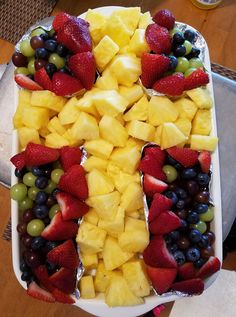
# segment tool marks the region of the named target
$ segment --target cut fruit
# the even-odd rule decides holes
[[[169,98],[165,97],[157,96],[153,96],[155,97],[152,97],[149,103],[148,116],[148,122],[154,126],[158,126],[166,122],[174,122],[177,118],[179,114],[177,109],[174,105],[174,104]]]
[[[207,136],[192,134],[190,137],[190,145],[191,149],[201,151],[205,150],[207,151],[214,152],[215,148],[216,149],[218,142],[218,138],[214,136]]]
[[[159,268],[148,266],[147,267],[147,273],[151,281],[154,288],[157,292],[160,295],[168,291],[168,290],[172,284],[176,277],[177,273],[177,269],[169,268]]]

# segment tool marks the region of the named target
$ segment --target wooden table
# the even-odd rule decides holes
[[[113,5],[134,6],[141,6],[143,12],[149,10],[153,13],[160,9],[167,8],[172,11],[178,21],[184,22],[190,24],[201,32],[205,38],[208,44],[212,61],[236,70],[236,57],[235,59],[236,45],[235,37],[236,31],[236,5],[234,0],[224,0],[221,6],[216,9],[209,11],[201,10],[193,6],[189,0],[180,0],[176,1],[170,0],[162,0],[164,1],[152,0],[139,1],[131,0],[102,1],[88,0],[84,1],[72,0],[59,0],[52,14],[54,14],[60,11],[66,11],[72,14],[77,15],[85,11],[89,8],[93,8],[99,6]],[[37,301],[27,296],[24,291],[15,278],[11,261],[11,244],[0,238],[0,316],[7,317],[42,317],[46,316],[51,317],[55,316],[60,317],[75,317],[79,316],[84,317],[92,316],[76,307],[60,304],[49,304]],[[0,202],[1,208],[0,234],[1,236],[9,219],[10,211],[10,202],[9,191],[0,185]],[[5,63],[9,61],[14,50],[14,46],[10,43],[0,39],[0,63]],[[224,261],[224,268],[229,269],[236,269],[236,254],[233,254]],[[161,313],[160,317],[167,317],[171,309],[171,304],[167,304],[167,309]]]

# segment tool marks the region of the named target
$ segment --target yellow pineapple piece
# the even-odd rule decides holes
[[[166,149],[170,147],[174,146],[186,141],[187,139],[187,137],[181,131],[174,123],[169,122],[167,123],[163,123],[161,137],[161,149]]]
[[[186,92],[187,94],[200,109],[208,109],[212,108],[213,104],[213,101],[208,90],[204,88],[199,88],[201,87],[190,90],[189,90]]]
[[[121,170],[120,167],[119,167],[111,161],[108,161],[107,168],[107,173],[113,180],[115,176],[116,177],[119,174]]]
[[[182,118],[187,119],[191,121],[194,117],[196,113],[197,109],[197,105],[191,100],[187,98],[181,98],[174,102],[175,107],[176,107],[179,113],[179,117]]]
[[[79,100],[75,97],[71,97],[66,103],[58,115],[58,118],[62,126],[63,125],[70,124],[75,122],[78,117],[80,112],[77,106],[76,105],[78,101]]]
[[[48,130],[52,133],[56,133],[55,132],[59,134],[59,135],[63,135],[66,131],[65,127],[62,126],[58,118],[58,116],[57,118],[56,116],[52,118],[49,122],[47,126]]]
[[[140,100],[131,107],[129,111],[126,112],[123,116],[124,120],[127,121],[135,120],[146,121],[148,116],[148,111],[149,103],[145,94]]]
[[[94,169],[92,171],[86,174],[87,186],[88,184],[89,197],[99,195],[103,195],[112,192],[114,188],[114,185],[111,178],[107,175],[101,171]]]
[[[45,138],[45,145],[49,147],[56,148],[60,148],[64,146],[69,146],[69,141],[67,139],[60,135],[56,132],[48,134]]]
[[[146,12],[142,14],[141,14],[138,26],[138,28],[142,29],[146,29],[149,24],[153,23],[153,21],[151,15],[149,11]]]
[[[24,109],[24,108],[29,107],[31,106],[30,102],[31,98],[31,92],[27,90],[21,89],[23,90],[19,90],[18,95],[18,103],[17,108],[14,114],[13,119],[13,124],[15,129],[17,129],[24,126],[23,122],[22,121],[22,113]]]
[[[90,156],[83,164],[83,166],[86,172],[90,172],[91,170],[96,169],[104,171],[106,170],[108,163],[108,161],[99,157],[94,156]]]
[[[101,40],[105,33],[107,18],[102,14],[101,13],[91,9],[88,9],[85,19],[85,20],[89,22],[89,31],[91,36],[94,43],[98,43]]]
[[[94,140],[87,141],[84,143],[84,147],[88,153],[101,158],[104,159],[108,159],[113,149],[113,144],[103,139],[98,139]]]
[[[130,146],[132,147],[133,146],[137,147],[137,149],[141,150],[143,146],[144,146],[146,142],[142,140],[131,137],[130,136],[126,144],[127,147]]]
[[[95,290],[94,288],[93,277],[90,275],[86,276],[82,276],[82,277],[79,282],[79,286],[81,298],[86,299],[91,299],[95,297]]]
[[[125,232],[134,231],[145,231],[147,227],[146,222],[143,220],[137,219],[133,219],[130,215],[125,218]],[[143,211],[143,207],[141,210]]]
[[[141,57],[143,53],[149,52],[150,50],[145,38],[145,29],[136,29],[130,41],[129,47],[129,51],[132,52],[133,52],[137,55],[135,56]]]
[[[218,138],[213,136],[208,136],[192,134],[190,137],[190,148],[195,149],[193,150],[198,150],[200,151],[205,150],[213,152],[215,150],[218,143]]]
[[[41,143],[40,140],[38,130],[37,130],[33,128],[24,127],[20,127],[18,130],[19,141],[20,143],[21,149],[24,149],[29,142],[31,142],[39,144]]]
[[[130,212],[129,211],[129,215],[131,218],[138,219],[140,218],[140,215],[138,210]]]
[[[125,146],[126,142],[128,138],[128,134],[127,131],[117,119],[107,115],[104,115],[100,121],[99,124],[99,128],[100,136],[115,146]]]
[[[93,140],[98,138],[99,136],[99,130],[98,125],[96,119],[92,116],[85,112],[80,112],[79,116],[76,121],[73,125],[71,129],[70,129],[72,137],[75,139],[79,139],[79,140],[83,139],[88,140]]]
[[[111,15],[107,22],[105,33],[121,48],[128,44],[130,40],[130,32],[125,25],[122,20],[119,16]]]
[[[29,128],[33,128],[38,130],[43,127],[47,125],[47,123],[49,120],[49,114],[48,109],[43,108],[39,107],[35,107],[29,106],[31,107],[25,107],[22,111],[22,124]]]
[[[93,98],[94,94],[96,94],[99,90],[96,88],[94,88],[89,91],[85,93],[83,97],[77,100],[76,105],[77,108],[81,111],[85,112],[94,116],[97,118],[99,117],[99,115],[96,109],[96,108],[93,103]],[[77,117],[76,120],[78,117],[77,115]]]
[[[36,106],[45,108],[53,110],[57,112],[60,112],[66,103],[67,101],[67,99],[63,97],[59,96],[58,96],[52,92],[47,90],[42,90],[40,91],[32,91],[31,97],[31,101],[30,101],[32,106]]]
[[[104,265],[103,261],[99,261],[96,272],[94,283],[95,288],[96,292],[99,292],[104,293],[106,290],[110,282],[111,277],[113,274],[113,272],[111,271],[106,270]]]
[[[141,155],[140,151],[139,150],[136,146],[127,146],[123,148],[118,148],[114,149],[110,157],[111,161],[117,165],[119,167],[125,172],[131,174],[133,174],[136,170],[140,161]]]
[[[135,84],[130,87],[123,86],[119,86],[119,92],[127,101],[128,99],[128,104],[127,108],[131,107],[134,103],[138,101],[144,94],[142,89],[140,85]]]
[[[98,257],[96,253],[94,254],[85,254],[81,253],[81,257],[82,263],[86,271],[90,271],[89,270],[97,268],[98,264]]]
[[[123,114],[121,113],[119,114],[115,117],[117,121],[119,121],[122,126],[126,125],[125,124],[125,122],[123,118]]]
[[[212,127],[212,121],[211,110],[203,109],[199,109],[196,114],[192,122],[192,129],[191,133],[194,134],[205,135],[209,135],[211,131]]]
[[[117,190],[121,193],[123,193],[126,189],[129,184],[134,182],[139,183],[140,183],[140,177],[138,172],[136,172],[132,175],[131,175],[127,173],[122,172],[124,171],[119,170],[119,172],[115,175],[112,178],[115,186]]]
[[[85,141],[74,138],[74,136],[72,136],[70,127],[69,129],[67,129],[65,133],[61,136],[64,138],[68,141],[70,146],[79,146],[83,144],[84,142]]]
[[[153,141],[155,133],[155,129],[151,124],[144,122],[136,120],[131,120],[126,126],[126,127],[128,134],[135,138],[150,142]]]
[[[83,216],[83,220],[96,226],[98,223],[99,218],[97,214],[95,209],[94,208],[90,208],[88,212]]]
[[[154,137],[154,141],[157,145],[161,146],[161,138],[163,125],[159,125],[156,129]]]
[[[121,197],[121,205],[126,211],[127,212],[131,212],[138,209],[143,207],[143,192],[140,184],[133,182],[128,185],[125,190]]]
[[[105,240],[106,236],[106,231],[96,226],[85,221],[84,221],[80,224],[76,240],[78,244],[82,253],[87,254],[92,254],[97,253],[103,250]]]
[[[98,78],[95,84],[95,88],[96,87],[103,90],[118,90],[118,83],[116,78],[108,71],[106,73],[105,71],[103,75]]]
[[[133,34],[136,29],[138,25],[141,14],[141,10],[140,7],[132,7],[128,8],[124,8],[116,10],[112,13],[112,16],[116,16],[120,17],[122,21],[125,25],[131,35]]]
[[[187,120],[189,119],[183,118],[178,118],[174,123],[185,136],[188,137],[190,134],[192,126],[191,121]]]
[[[40,136],[44,138],[49,134],[50,134],[50,132],[47,127],[43,127],[38,130]]]
[[[148,245],[149,243],[149,234],[146,228],[143,230],[139,230],[125,231],[118,236],[118,241],[119,245],[122,249],[128,252],[143,252]],[[138,220],[140,219],[136,219],[132,218],[134,220]]]
[[[122,207],[118,207],[115,214],[114,218],[110,219],[100,219],[97,226],[105,230],[108,234],[112,236],[122,232],[124,231],[124,217],[125,213],[123,208]]]

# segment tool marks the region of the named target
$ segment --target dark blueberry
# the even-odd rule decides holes
[[[169,250],[172,254],[176,252],[178,249],[178,248],[177,244],[174,244],[170,245],[168,249],[169,249]]]
[[[197,248],[193,247],[191,248],[189,248],[186,253],[186,257],[188,261],[193,262],[197,261],[200,257],[200,252]]]
[[[197,176],[197,181],[200,186],[207,186],[209,184],[210,178],[208,175],[209,174],[203,173],[199,173]]]
[[[66,66],[62,68],[58,71],[66,74],[70,74],[70,71]]]
[[[186,53],[186,47],[183,45],[179,45],[177,46],[176,46],[173,48],[173,52],[176,57],[180,57],[185,55]]]
[[[52,206],[57,203],[57,202],[53,196],[52,198],[51,194],[47,199],[47,203],[46,201],[47,206],[51,207]]]
[[[205,248],[201,249],[201,257],[205,259],[209,259],[210,257],[214,255],[214,250],[212,246],[208,246]]]
[[[203,191],[199,192],[195,197],[195,199],[198,203],[202,203],[207,204],[209,202],[210,196],[209,192],[207,191]]]
[[[63,57],[67,57],[66,56],[68,53],[68,49],[62,44],[58,44],[57,47],[56,52],[59,56]]]
[[[170,235],[166,235],[165,238],[166,245],[167,244],[171,244],[172,243],[172,239]]]
[[[42,219],[48,216],[49,210],[48,206],[44,205],[35,205],[33,208],[34,215],[39,219]]]
[[[35,51],[35,57],[39,59],[47,59],[49,55],[48,51],[44,48],[37,48]]]
[[[192,212],[191,211],[187,217],[187,219],[188,223],[193,224],[194,224],[198,223],[199,219],[199,214],[197,212],[193,211]]]
[[[169,235],[171,238],[172,239],[175,241],[177,241],[179,239],[180,235],[179,231],[176,230],[171,232],[170,231]]]
[[[50,37],[48,33],[44,33],[39,36],[45,41],[49,39]]]
[[[16,167],[15,172],[15,176],[18,178],[23,178],[24,174],[26,173],[26,169],[25,168],[21,169],[17,169]]]
[[[44,249],[45,252],[47,253],[59,245],[59,243],[55,241],[50,241],[46,242]]]
[[[193,196],[197,194],[199,190],[199,186],[197,182],[193,180],[189,180],[186,184],[186,188],[188,192],[191,196]]]
[[[52,191],[51,195],[56,201],[56,194],[61,191],[57,188],[56,188]]]
[[[207,235],[209,240],[209,244],[212,245],[214,243],[215,239],[215,235],[212,231],[208,231],[204,234]]]
[[[178,61],[176,57],[174,56],[169,56],[169,66],[168,70],[172,71],[173,69],[174,71],[177,66],[178,64]]]
[[[44,176],[44,172],[42,168],[41,167],[35,166],[36,167],[32,167],[31,171],[33,175],[38,176]]]
[[[189,180],[194,178],[195,176],[196,178],[197,173],[195,169],[193,168],[186,168],[182,170],[181,177],[186,180]]]
[[[26,282],[30,281],[32,277],[32,273],[29,271],[24,271],[21,276],[21,280]]]
[[[183,199],[187,198],[187,194],[185,190],[181,188],[177,188],[175,192],[176,192],[177,196],[181,199]]]
[[[57,70],[57,69],[56,65],[52,63],[48,63],[45,67],[45,69],[49,77],[52,77],[53,75]]]
[[[49,39],[50,40],[46,40],[44,44],[44,48],[48,50],[50,52],[55,52],[57,47],[57,42],[55,40]]]
[[[43,176],[40,176],[36,178],[35,182],[35,186],[40,189],[45,189],[47,187],[48,183],[48,178]]]
[[[50,178],[52,170],[52,165],[48,164],[47,164],[43,166],[44,174],[46,177]]]
[[[187,40],[192,43],[194,43],[197,36],[197,35],[194,31],[190,30],[186,30],[184,33],[184,37],[186,41]]]
[[[177,250],[173,255],[175,260],[179,266],[185,263],[186,259],[184,253],[181,251]]]
[[[45,245],[46,241],[43,237],[39,236],[34,238],[33,239],[31,244],[31,248],[34,250],[39,250]]]
[[[172,200],[172,201],[174,205],[178,202],[178,198],[176,194],[172,191],[167,191],[165,194],[166,197]]]
[[[185,201],[181,199],[177,201],[179,202],[176,203],[176,208],[181,209],[183,209],[185,205]]]
[[[184,36],[180,33],[178,32],[176,32],[173,36],[173,43],[174,45],[183,44],[185,40]]]
[[[207,235],[202,235],[202,236],[199,242],[198,241],[198,246],[201,248],[207,248],[209,244],[209,239]]]
[[[188,214],[187,210],[183,209],[181,210],[177,210],[176,212],[177,216],[181,219],[186,219]]]
[[[195,210],[200,214],[207,212],[208,208],[208,205],[206,204],[200,203],[195,206]]]
[[[29,268],[25,261],[22,259],[20,263],[20,269],[22,272],[30,270],[29,269]]]
[[[194,243],[196,243],[200,241],[202,237],[202,235],[200,231],[196,229],[192,229],[189,234],[189,236],[190,240]]]
[[[168,154],[167,157],[167,162],[168,164],[173,166],[178,163],[177,161]]]
[[[200,54],[200,49],[196,47],[192,47],[192,49],[190,53],[191,54],[191,58],[194,57],[198,57]]]
[[[205,259],[201,258],[198,259],[198,260],[194,262],[194,266],[199,269],[200,268],[201,268],[206,261]]]
[[[189,239],[185,236],[181,236],[179,240],[177,241],[177,245],[180,250],[185,250],[189,248],[190,244],[190,243]]]
[[[179,230],[183,231],[187,229],[188,228],[188,224],[186,220],[182,219],[181,220],[181,228],[180,226]]]
[[[47,197],[48,197],[46,193],[43,191],[39,191],[36,195],[35,200],[36,204],[40,205],[45,203],[47,201]]]
[[[46,261],[46,267],[48,271],[49,275],[50,274],[54,273],[57,269],[59,267],[57,265],[50,262]]]

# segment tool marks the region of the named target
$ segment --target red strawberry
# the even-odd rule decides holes
[[[208,260],[200,269],[197,275],[198,278],[204,279],[210,276],[219,270],[220,270],[221,265],[220,261],[217,257],[211,256]]]
[[[145,174],[144,176],[143,183],[144,193],[149,196],[153,196],[156,193],[160,193],[164,191],[168,188],[168,185],[164,182],[160,180],[159,180],[152,176],[148,174]]]
[[[175,73],[175,74],[164,77],[160,79],[155,82],[152,88],[158,92],[166,95],[173,96],[181,96],[184,90],[184,75],[181,73]]]
[[[49,277],[47,269],[45,265],[41,265],[37,267],[36,267],[33,272],[39,281],[48,291],[52,292],[52,291],[54,288],[51,283],[49,279]]]
[[[52,275],[51,275],[49,279],[52,284],[57,288],[63,292],[64,292],[67,294],[73,293],[73,292],[75,288],[76,275],[76,271],[65,268],[62,268],[56,272]]]
[[[62,217],[62,215],[60,211],[58,211],[53,218],[50,223],[43,231],[41,234],[41,236],[48,240],[63,240],[70,239],[76,236],[78,230],[78,226],[75,222],[71,221],[64,221]]]
[[[164,239],[163,236],[155,236],[150,240],[149,244],[143,253],[144,262],[148,265],[155,267],[172,268],[177,268],[177,264],[174,258],[168,250]]]
[[[39,90],[43,90],[43,88],[37,83],[31,79],[27,76],[23,74],[16,74],[14,78],[16,82],[20,87],[30,90],[35,91]]]
[[[166,211],[170,209],[173,203],[172,200],[161,194],[157,193],[155,193],[153,197],[153,200],[150,207],[149,212],[148,218],[149,222],[153,221],[156,218],[164,211]]]
[[[193,278],[195,279],[191,279],[179,282],[172,284],[171,288],[172,290],[182,292],[191,295],[199,295],[203,292],[204,288],[204,284],[202,280],[199,278]]]
[[[145,155],[149,155],[154,157],[156,160],[158,164],[158,165],[163,166],[165,161],[166,155],[165,151],[161,150],[159,147],[155,147],[151,146],[153,147],[146,147],[144,150]]]
[[[72,19],[74,19],[76,18],[64,12],[61,12],[57,14],[54,19],[52,23],[53,28],[56,32],[57,31],[68,21]]]
[[[46,71],[44,67],[41,68],[35,72],[34,76],[34,80],[41,86],[45,89],[48,90],[52,91],[52,82]]]
[[[63,146],[60,150],[60,161],[62,165],[64,171],[67,171],[71,166],[76,164],[80,164],[82,155],[82,153],[79,147],[77,147]]]
[[[160,215],[149,224],[149,229],[152,234],[166,234],[170,232],[175,230],[181,226],[181,220],[176,214],[171,211],[163,211]]]
[[[71,51],[75,54],[83,52],[92,51],[92,42],[89,30],[89,23],[84,20],[80,18],[76,18],[74,19],[70,19],[62,25],[64,26],[60,28],[59,29],[57,33],[57,38],[58,42],[63,44]]]
[[[178,275],[180,279],[181,280],[185,280],[192,279],[196,277],[196,270],[193,263],[191,262],[187,262],[182,265],[178,267]]]
[[[162,168],[155,158],[154,156],[149,155],[145,155],[145,156],[140,162],[139,167],[139,171],[141,171],[144,173],[146,173],[160,180],[165,181],[166,181],[166,175],[163,171]]]
[[[15,167],[20,170],[26,165],[25,162],[25,151],[23,151],[17,154],[12,157],[11,158],[10,160]]]
[[[79,259],[78,254],[75,248],[73,241],[70,239],[61,244],[50,251],[48,252],[47,257],[48,261],[54,264],[70,269],[75,269],[78,267],[79,263]]]
[[[198,159],[198,160],[200,164],[202,172],[207,173],[209,173],[210,168],[211,164],[211,156],[210,152],[206,151],[203,151],[199,154]]]
[[[205,85],[209,83],[209,77],[207,73],[205,72],[200,68],[199,68],[194,71],[188,76],[185,78],[184,83],[184,90],[190,90],[198,87],[201,86]]]
[[[144,53],[141,58],[142,73],[141,78],[142,84],[147,88],[151,88],[158,78],[159,78],[168,70],[169,64],[170,61],[168,57],[162,55],[156,54],[154,54]]]
[[[80,218],[88,212],[89,208],[84,202],[78,199],[67,193],[63,192],[58,192],[56,196],[58,204],[59,204],[63,219],[64,220],[78,219]]]
[[[182,165],[185,167],[191,167],[195,165],[197,163],[198,159],[198,152],[189,148],[180,148],[175,146],[168,149],[167,150],[168,154]]]
[[[69,59],[69,64],[68,62],[69,67],[72,72],[81,82],[86,89],[89,90],[92,88],[95,80],[96,70],[96,66],[95,59],[92,53],[90,52],[81,52],[83,53],[78,53],[74,55]]]
[[[169,10],[165,9],[163,10],[161,10],[156,13],[153,18],[153,21],[159,25],[168,29],[169,30],[173,28],[175,23],[175,18]]]
[[[148,266],[145,268],[147,269],[147,273],[151,281],[154,288],[157,292],[158,294],[162,294],[166,292],[170,287],[175,279],[177,273],[177,269],[173,268],[159,268]]]
[[[169,34],[167,29],[158,25],[154,23],[155,24],[149,24],[146,29],[145,33],[145,37],[148,44],[151,50],[158,54],[169,54],[171,50],[171,37]]]
[[[52,78],[52,90],[56,95],[61,96],[69,96],[74,95],[80,92],[83,88],[83,87],[81,83],[77,78],[73,77],[70,75],[60,72],[55,72]]]
[[[56,149],[51,148],[43,145],[37,144],[31,142],[27,144],[25,151],[25,164],[28,166],[37,166],[42,165],[56,161],[59,157],[59,151]]]
[[[66,304],[74,304],[75,302],[75,301],[70,295],[66,294],[58,289],[56,288],[54,288],[52,292],[52,294],[56,300],[58,302]]]
[[[34,281],[30,283],[28,287],[27,292],[28,295],[37,299],[52,303],[56,302],[55,301],[55,299],[53,295],[45,290],[38,286],[36,282],[34,282]]]
[[[61,176],[58,186],[58,188],[78,198],[83,200],[87,198],[88,196],[88,188],[85,176],[85,172],[83,166],[77,164],[72,166]]]

